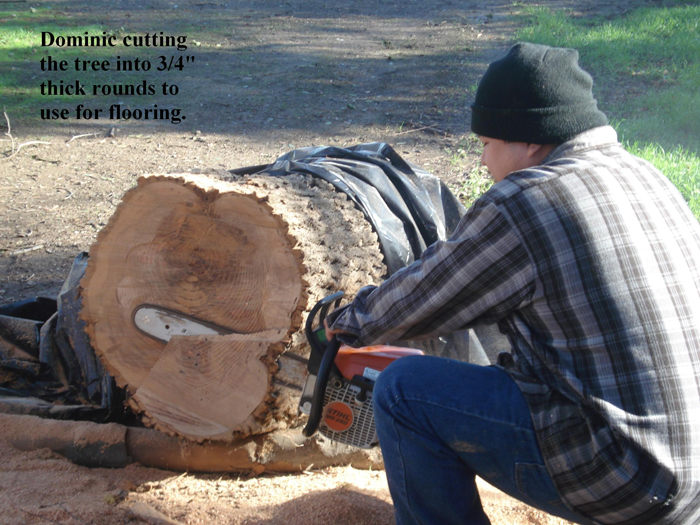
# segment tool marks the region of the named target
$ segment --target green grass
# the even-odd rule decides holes
[[[526,8],[527,19],[524,28],[517,33],[516,39],[556,46],[577,48],[583,65],[595,78],[594,90],[600,105],[612,121],[622,141],[630,151],[652,162],[678,187],[696,216],[700,219],[700,70],[699,5],[681,5],[676,7],[640,8],[623,17],[610,20],[572,18],[565,12],[539,8]]]
[[[22,119],[36,117],[31,111],[48,102],[40,93],[40,84],[49,74],[40,70],[39,62],[43,56],[50,55],[59,58],[72,59],[80,54],[75,51],[71,52],[58,49],[41,47],[41,31],[50,31],[56,34],[67,34],[65,27],[60,27],[62,20],[49,10],[33,8],[14,11],[0,11],[0,24],[2,28],[0,35],[0,68],[4,72],[0,77],[0,90],[3,108],[13,118]],[[73,27],[70,32],[103,31],[98,27],[93,25]],[[65,97],[52,97],[51,105],[65,101]],[[64,72],[50,76],[55,79],[68,78]]]
[[[454,147],[445,147],[444,151],[451,164],[454,171],[458,173],[468,172],[459,178],[461,182],[453,184],[450,188],[456,196],[465,206],[469,206],[492,186],[493,182],[486,169],[477,162],[474,166],[474,158],[479,159],[482,148],[480,141],[473,133],[461,139]]]
[[[627,149],[634,154],[649,161],[668,177],[671,182],[676,186],[687,201],[691,210],[696,218],[700,219],[700,157],[687,151],[680,147],[670,150],[664,150],[660,145],[653,143],[633,143],[627,145]]]

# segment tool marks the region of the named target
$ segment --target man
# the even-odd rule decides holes
[[[376,422],[398,524],[487,523],[474,482],[475,474],[528,504],[579,523],[700,523],[700,226],[675,188],[649,164],[625,152],[592,95],[592,78],[579,67],[577,51],[523,43],[489,66],[479,85],[472,111],[472,129],[485,145],[482,160],[497,183],[470,208],[448,241],[433,244],[416,263],[397,272],[379,287],[365,287],[351,303],[328,316],[329,333],[352,345],[361,345],[446,333],[484,323],[496,323],[508,337],[512,359],[486,367],[428,356],[400,358],[380,375],[374,391]]]

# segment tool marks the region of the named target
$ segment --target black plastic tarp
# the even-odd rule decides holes
[[[0,369],[4,372],[0,377],[0,409],[13,404],[13,410],[25,413],[61,418],[101,420],[114,419],[123,413],[121,392],[116,387],[113,379],[104,369],[90,344],[84,322],[79,316],[81,306],[79,283],[86,269],[88,257],[87,253],[81,253],[76,257],[69,273],[56,299],[44,297],[35,297],[0,306]],[[37,398],[49,402],[45,404],[14,402],[7,397]]]

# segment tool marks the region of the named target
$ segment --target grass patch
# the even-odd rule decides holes
[[[41,31],[48,31],[63,35],[67,34],[64,24],[69,20],[57,18],[50,10],[33,8],[20,11],[0,11],[0,23],[3,27],[0,37],[0,68],[4,71],[0,78],[0,90],[3,94],[3,107],[13,119],[29,119],[38,118],[38,108],[49,101],[40,94],[40,85],[47,78],[68,80],[67,72],[52,73],[41,71],[40,62],[42,57],[49,55],[62,59],[73,59],[81,55],[80,51],[45,48],[41,48]],[[102,28],[92,25],[73,27],[70,32],[101,32]],[[62,102],[69,100],[65,97],[52,97],[51,105],[60,107]]]
[[[627,15],[613,20],[571,18],[564,12],[541,8],[526,8],[527,24],[517,35],[516,39],[556,46],[577,48],[581,57],[581,63],[593,76],[596,82],[594,89],[601,107],[615,124],[621,140],[631,151],[655,164],[679,189],[695,214],[700,220],[700,139],[697,124],[700,120],[700,41],[698,33],[700,5],[682,5],[674,7],[648,7],[636,9]]]
[[[700,157],[680,147],[668,151],[663,149],[660,145],[653,143],[633,143],[627,145],[627,149],[634,154],[649,161],[665,174],[686,199],[695,217],[700,219]]]
[[[485,168],[478,163],[474,165],[474,158],[480,159],[482,146],[476,135],[471,134],[461,139],[454,147],[446,147],[444,150],[454,170],[459,173],[464,173],[466,168],[466,174],[460,177],[460,182],[453,185],[449,188],[467,208],[479,197],[487,191],[493,184],[493,180]]]

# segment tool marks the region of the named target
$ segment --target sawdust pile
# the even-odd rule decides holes
[[[21,451],[7,444],[0,433],[0,455],[3,459],[0,469],[0,524],[36,524],[57,523],[69,525],[92,523],[104,525],[121,524],[156,524],[305,525],[323,523],[358,525],[393,524],[393,511],[383,472],[358,470],[350,467],[340,467],[289,475],[250,477],[232,475],[179,473],[144,467],[135,463],[119,469],[89,468],[76,465],[50,450]],[[481,482],[480,488],[485,507],[494,525],[564,525],[568,523],[526,506]]]

